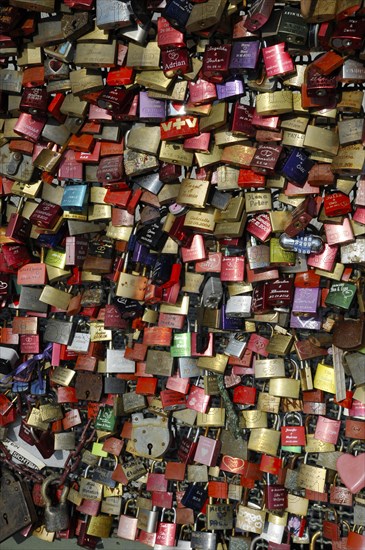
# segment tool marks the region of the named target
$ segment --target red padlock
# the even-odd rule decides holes
[[[352,212],[352,207],[351,202],[349,196],[339,192],[334,192],[336,193],[329,194],[324,197],[324,208],[326,216],[340,216]]]
[[[173,516],[173,522],[168,522],[164,521],[164,516],[167,510],[163,508],[161,518],[162,521],[158,523],[156,534],[156,545],[160,545],[169,547],[170,546],[175,546],[176,534],[177,525],[176,522],[176,510],[172,508]]]
[[[246,405],[253,405],[256,403],[257,389],[254,387],[240,385],[240,386],[234,388],[233,393],[233,402],[236,403]]]
[[[270,474],[267,474],[267,483],[264,488],[265,500],[265,506],[268,510],[272,511],[281,510],[285,510],[288,504],[288,492],[286,488],[282,485],[274,484],[270,484]]]
[[[287,419],[291,417],[296,418],[301,418],[299,414],[293,413],[287,413],[284,418],[283,424],[281,428],[281,445],[290,447],[297,446],[306,446],[306,436],[305,427],[301,425],[286,425]]]
[[[187,436],[182,438],[179,447],[177,455],[179,460],[184,464],[191,464],[193,463],[199,435],[199,430],[198,428],[194,437],[194,438],[191,437],[192,427],[189,431]]]

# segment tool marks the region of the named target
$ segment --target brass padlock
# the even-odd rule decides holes
[[[286,113],[290,113],[293,109],[293,95],[291,91],[287,90],[283,90],[281,91],[264,93],[257,95],[256,108],[257,113],[261,116],[269,116],[278,115]]]
[[[287,397],[295,399],[299,399],[300,385],[300,380],[292,378],[275,378],[270,380],[269,385],[269,394],[273,395],[277,397]],[[299,372],[296,366],[293,375],[299,376]]]
[[[267,454],[273,456],[277,456],[278,449],[280,442],[281,433],[279,429],[265,428],[257,428],[252,430],[249,438],[248,445],[248,450],[252,450],[256,452]]]
[[[324,128],[320,128],[309,124],[306,131],[304,141],[304,147],[310,150],[315,151],[320,151],[332,157],[336,157],[339,147],[339,139],[338,134],[330,130]]]
[[[203,30],[213,26],[220,21],[227,2],[227,0],[209,0],[202,4],[194,4],[188,20],[186,24],[186,30],[191,33]]]

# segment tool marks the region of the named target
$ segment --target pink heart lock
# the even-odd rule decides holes
[[[355,494],[365,487],[365,453],[361,453],[357,457],[350,454],[344,454],[339,457],[336,464],[337,470],[343,484],[349,489],[352,494]]]

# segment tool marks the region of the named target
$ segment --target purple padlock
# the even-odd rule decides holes
[[[320,297],[320,287],[295,287],[294,298],[292,310],[294,315],[301,315],[306,316],[316,314],[318,306]]]
[[[166,117],[166,102],[163,100],[155,99],[148,96],[148,92],[139,92],[139,111],[140,121],[145,122],[157,122],[164,121]]]
[[[229,67],[231,71],[249,69],[253,69],[256,67],[259,55],[260,49],[260,41],[238,41],[233,43],[232,47],[230,63]]]
[[[222,84],[216,84],[217,96],[219,101],[226,100],[232,100],[233,98],[237,98],[244,94],[244,85],[242,80],[236,79],[232,81],[227,81]]]

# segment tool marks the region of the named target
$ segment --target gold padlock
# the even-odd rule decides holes
[[[304,141],[304,147],[309,150],[314,151],[318,151],[326,153],[328,155],[335,157],[337,154],[339,147],[339,138],[336,132],[315,126],[309,125],[306,131]]]
[[[282,91],[262,93],[258,95],[256,101],[256,109],[257,113],[261,116],[271,116],[278,115],[291,112],[293,109],[293,93],[288,90],[280,90]]]
[[[280,333],[275,331],[273,334],[267,347],[267,351],[272,354],[276,355],[285,356],[290,352],[294,339],[291,334],[286,334]]]
[[[196,422],[197,427],[214,427],[221,428],[225,426],[225,409],[220,407],[211,407],[207,413],[202,413],[198,412]]]
[[[248,443],[248,450],[252,450],[256,452],[267,454],[272,456],[276,456],[280,442],[281,433],[279,430],[272,428],[256,428],[251,431]],[[275,428],[278,424],[278,418],[274,426]]]
[[[242,418],[240,424],[242,428],[249,429],[267,428],[268,423],[267,420],[267,413],[259,409],[258,410],[254,410],[242,411]]]
[[[314,388],[323,390],[329,393],[336,394],[335,372],[333,366],[327,365],[323,363],[318,363],[316,370],[315,375],[313,382]]]
[[[128,148],[136,151],[153,155],[157,155],[160,143],[160,130],[159,126],[148,126],[143,125],[139,126],[133,127],[132,128],[129,133],[127,141]]]
[[[331,169],[335,174],[344,175],[342,176],[351,175],[356,175],[361,174],[365,161],[365,152],[361,144],[354,144],[346,146],[339,147],[337,156],[335,156],[331,165]]]
[[[179,192],[177,199],[177,203],[183,205],[192,206],[196,208],[204,208],[207,199],[208,193],[210,186],[210,182],[206,180],[199,180],[187,178],[182,180],[180,187]]]
[[[183,145],[176,142],[172,142],[162,141],[159,155],[159,159],[164,162],[175,164],[183,166],[190,166],[193,164],[193,160],[194,154],[190,152],[184,150]]]
[[[327,469],[321,468],[304,463],[300,465],[299,470],[297,481],[298,486],[304,489],[314,490],[315,491],[321,493],[323,492],[325,487]]]
[[[256,359],[254,364],[255,372],[255,378],[260,379],[267,379],[285,377],[285,370],[284,359],[280,358],[275,358],[273,359]]]
[[[123,269],[119,276],[119,278],[116,290],[116,295],[122,297],[126,298],[135,299],[141,301],[143,300],[146,291],[148,279],[143,274],[141,275],[126,273],[127,264],[128,258],[127,254],[124,260]]]
[[[245,197],[246,206],[246,210],[247,214],[259,212],[267,211],[271,210],[272,206],[272,196],[270,192],[246,192]]]
[[[197,366],[202,369],[210,371],[215,373],[222,374],[225,372],[228,361],[228,356],[224,354],[217,354],[213,357],[199,357],[197,362]]]
[[[186,24],[186,30],[190,33],[201,31],[210,27],[211,27],[219,22],[223,14],[227,1],[228,0],[209,0],[202,4],[194,4],[188,20]]]
[[[329,21],[335,18],[336,12],[336,2],[327,2],[327,0],[302,0],[300,4],[300,8],[302,17],[309,23],[320,23],[325,21]]]
[[[199,168],[207,168],[215,165],[221,161],[223,150],[215,143],[211,145],[208,153],[205,153],[197,151],[195,153],[195,157]]]
[[[259,392],[258,395],[257,406],[258,410],[269,413],[278,414],[279,412],[281,399],[279,397],[275,397],[265,392]]]
[[[300,496],[288,493],[288,504],[286,510],[288,512],[299,516],[306,517],[308,512],[309,500]]]
[[[90,68],[110,67],[114,66],[115,62],[117,47],[117,43],[115,39],[110,42],[101,43],[91,42],[77,42],[74,63],[81,67]]]
[[[209,132],[224,125],[226,123],[227,115],[227,102],[223,102],[217,104],[213,106],[208,116],[206,117],[201,117],[199,127],[200,132]]]

